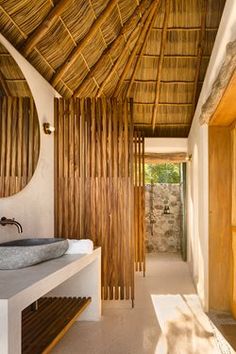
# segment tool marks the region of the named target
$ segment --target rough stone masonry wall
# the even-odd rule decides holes
[[[181,188],[180,184],[157,184],[151,185],[149,184],[145,186],[145,204],[146,232],[146,249],[148,253],[163,252],[179,252],[181,247],[181,238],[182,234],[181,229],[181,215],[182,211],[181,200]],[[163,214],[165,205],[170,207],[170,215]]]

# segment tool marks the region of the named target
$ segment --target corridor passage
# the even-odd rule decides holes
[[[147,256],[147,270],[145,279],[141,274],[136,274],[136,296],[134,309],[131,309],[131,301],[105,301],[103,307],[103,317],[101,322],[76,322],[52,352],[54,354],[154,354],[228,354],[234,353],[230,346],[202,310],[189,271],[188,265],[182,261],[179,255],[173,254],[159,254]]]

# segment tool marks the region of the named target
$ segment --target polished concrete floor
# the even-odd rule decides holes
[[[145,279],[140,273],[135,276],[136,291],[135,306],[132,310],[130,301],[119,302],[115,301],[103,302],[103,316],[101,322],[76,322],[52,352],[54,354],[153,354],[205,354],[232,353],[227,346],[225,352],[220,349],[215,340],[208,320],[200,308],[188,267],[181,259],[179,255],[161,255],[147,256],[147,270]]]

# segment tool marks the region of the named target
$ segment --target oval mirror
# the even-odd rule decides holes
[[[31,92],[22,72],[15,61],[3,45],[0,42],[0,197],[7,197],[15,194],[23,189],[31,179],[37,165],[39,154],[40,139],[39,130],[39,123],[36,109]]]

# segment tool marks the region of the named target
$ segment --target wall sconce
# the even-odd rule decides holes
[[[43,123],[43,129],[45,134],[50,134],[54,132],[55,131],[55,127],[54,127],[49,123]]]
[[[170,210],[169,206],[165,206],[164,209],[164,214],[170,214]]]
[[[190,162],[192,159],[192,155],[190,154],[191,155],[187,155],[185,158],[186,163],[187,162]]]

